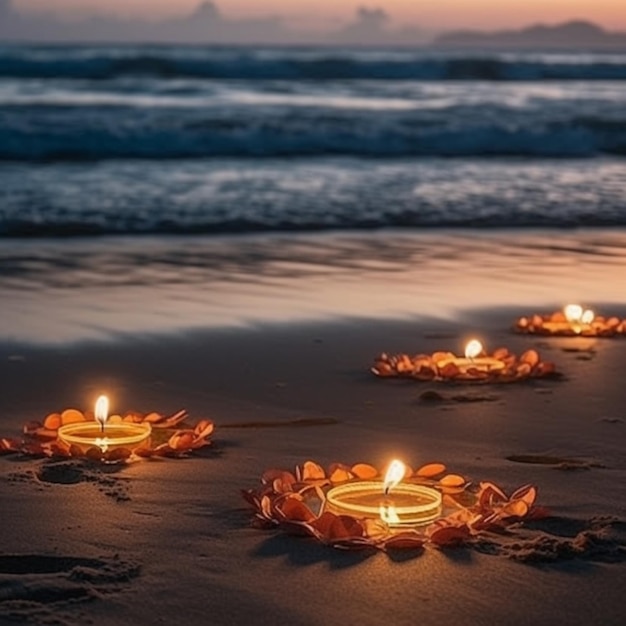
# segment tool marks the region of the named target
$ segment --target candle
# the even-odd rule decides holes
[[[536,314],[520,317],[515,323],[514,330],[521,333],[560,336],[605,337],[626,336],[626,319],[622,319],[616,316],[609,316],[597,315],[593,310],[584,308],[577,304],[569,304],[562,309],[551,314],[543,315]]]
[[[436,362],[437,366],[442,369],[449,365],[453,365],[458,369],[460,374],[467,374],[469,370],[475,370],[479,372],[488,373],[494,371],[505,369],[505,363],[498,359],[484,355],[482,343],[475,339],[473,339],[467,343],[465,350],[465,357],[456,357]]]
[[[104,426],[108,418],[109,405],[109,401],[107,396],[103,395],[98,397],[95,407],[95,420],[100,423],[101,427],[101,432],[104,432]]]
[[[103,455],[113,450],[124,448],[133,450],[150,445],[151,427],[149,423],[137,423],[117,421],[109,423],[109,402],[107,397],[103,395],[98,398],[94,410],[95,421],[91,421],[71,423],[60,427],[58,431],[58,439],[69,446],[77,446],[84,453],[91,448],[98,448]]]
[[[593,310],[585,310],[579,305],[575,304],[573,305],[567,305],[564,309],[564,314],[567,321],[577,333],[582,332],[582,327],[585,325],[590,325],[594,320],[595,316]]]
[[[595,318],[594,312],[589,309],[583,309],[583,307],[577,304],[570,304],[565,306],[561,315],[555,315],[548,321],[544,321],[542,325],[544,329],[552,333],[567,332],[572,332],[576,334],[580,334],[584,331],[589,330]]]
[[[349,482],[330,489],[326,495],[325,510],[340,515],[348,515],[358,519],[380,519],[390,527],[412,527],[430,523],[441,515],[442,496],[438,490],[422,485],[401,482],[405,472],[405,465],[397,460],[393,460],[383,480],[366,480]]]

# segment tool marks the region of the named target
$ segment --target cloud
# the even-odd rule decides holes
[[[185,17],[168,19],[156,22],[135,18],[126,18],[95,16],[68,21],[54,14],[38,15],[20,13],[9,0],[0,0],[0,38],[6,40],[21,41],[78,42],[169,42],[208,43],[251,43],[292,42],[294,36],[279,17],[272,17],[253,19],[229,19],[223,16],[217,5],[209,0],[201,3],[195,11]]]
[[[383,8],[358,7],[353,22],[330,33],[315,33],[289,27],[281,16],[233,19],[226,17],[212,0],[203,1],[193,12],[186,16],[155,21],[133,18],[98,16],[75,18],[70,22],[54,14],[25,14],[18,11],[10,0],[0,0],[0,39],[12,41],[67,42],[138,42],[242,44],[273,44],[326,43],[350,45],[387,45],[420,43],[420,33],[413,29],[395,30],[389,27],[390,17]]]
[[[395,29],[390,27],[391,17],[382,7],[366,7],[362,6],[357,9],[354,21],[328,36],[328,40],[332,43],[354,45],[412,45],[424,43],[424,35],[416,28]]]

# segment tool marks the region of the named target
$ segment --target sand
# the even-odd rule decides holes
[[[214,447],[186,460],[150,460],[119,467],[98,467],[75,460],[34,460],[12,456],[0,457],[0,623],[19,621],[70,624],[373,624],[620,624],[626,619],[623,591],[626,584],[626,466],[623,455],[626,433],[622,379],[626,364],[624,340],[551,339],[514,336],[507,331],[511,321],[526,309],[467,312],[464,324],[432,318],[417,321],[347,320],[322,323],[276,324],[50,347],[10,343],[0,345],[0,411],[3,434],[16,434],[24,422],[69,406],[87,409],[97,393],[107,392],[118,409],[170,412],[185,407],[194,418],[212,418],[217,424]],[[239,489],[255,486],[266,467],[291,468],[309,458],[321,463],[366,461],[381,466],[396,455],[414,466],[436,460],[474,480],[490,479],[509,490],[531,481],[539,488],[539,503],[550,508],[552,518],[529,524],[515,542],[502,537],[475,547],[390,555],[380,552],[344,553],[306,540],[253,528]],[[505,345],[518,352],[533,346],[562,369],[564,380],[498,386],[452,387],[406,381],[378,380],[367,372],[376,353],[456,348],[471,328],[490,346]],[[424,403],[419,394],[434,387],[446,397],[446,402]],[[473,402],[453,400],[459,393],[483,398]],[[292,424],[307,419],[308,427]]]

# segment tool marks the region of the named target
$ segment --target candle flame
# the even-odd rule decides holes
[[[397,513],[395,506],[389,505],[381,504],[379,510],[380,517],[383,523],[388,525],[395,524],[399,524],[401,520],[400,519]]]
[[[465,349],[465,357],[469,359],[473,359],[479,356],[483,351],[483,347],[480,341],[474,339],[469,341]]]
[[[109,406],[109,401],[107,396],[102,395],[96,400],[95,411],[95,418],[100,424],[102,429],[104,429],[104,425],[108,418]]]
[[[564,309],[564,314],[568,322],[572,323],[575,322],[580,322],[584,312],[582,306],[575,304],[569,304]]]
[[[590,324],[594,321],[595,317],[595,315],[593,311],[588,309],[583,312],[581,319],[582,323],[586,324]]]
[[[390,465],[386,473],[384,481],[384,493],[388,494],[394,487],[398,485],[403,478],[405,473],[405,466],[400,460],[393,460]]]

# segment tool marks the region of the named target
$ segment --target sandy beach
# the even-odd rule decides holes
[[[2,554],[0,561],[0,622],[169,624],[183,616],[188,623],[395,624],[450,624],[461,620],[473,624],[619,624],[626,615],[621,589],[626,582],[624,521],[626,498],[623,395],[619,379],[626,363],[623,341],[578,338],[538,339],[509,334],[510,321],[524,310],[502,309],[495,312],[470,312],[465,325],[434,318],[419,322],[345,319],[339,322],[260,325],[249,329],[227,329],[59,347],[2,344],[0,364],[2,428],[14,435],[24,422],[69,405],[83,405],[104,390],[118,407],[167,412],[185,407],[194,418],[209,417],[217,423],[214,446],[186,460],[154,460],[107,468],[72,460],[33,460],[17,457],[0,458]],[[423,554],[343,553],[308,540],[255,529],[238,490],[255,486],[263,470],[272,467],[290,469],[304,461],[384,464],[394,455],[415,466],[436,460],[474,480],[492,480],[509,490],[529,482],[539,488],[539,504],[550,508],[550,519],[530,523],[529,540],[499,541],[488,555],[475,548],[427,549]],[[565,379],[498,386],[451,386],[377,379],[367,372],[371,360],[378,352],[454,348],[470,329],[492,345],[505,345],[518,352],[533,346],[559,365]],[[584,548],[574,559],[568,547],[578,533],[590,533]],[[420,401],[422,391],[436,387],[447,401],[433,404]],[[534,454],[541,462],[519,463],[509,458]],[[473,402],[453,400],[460,393],[481,398]],[[308,427],[293,424],[308,419]]]

